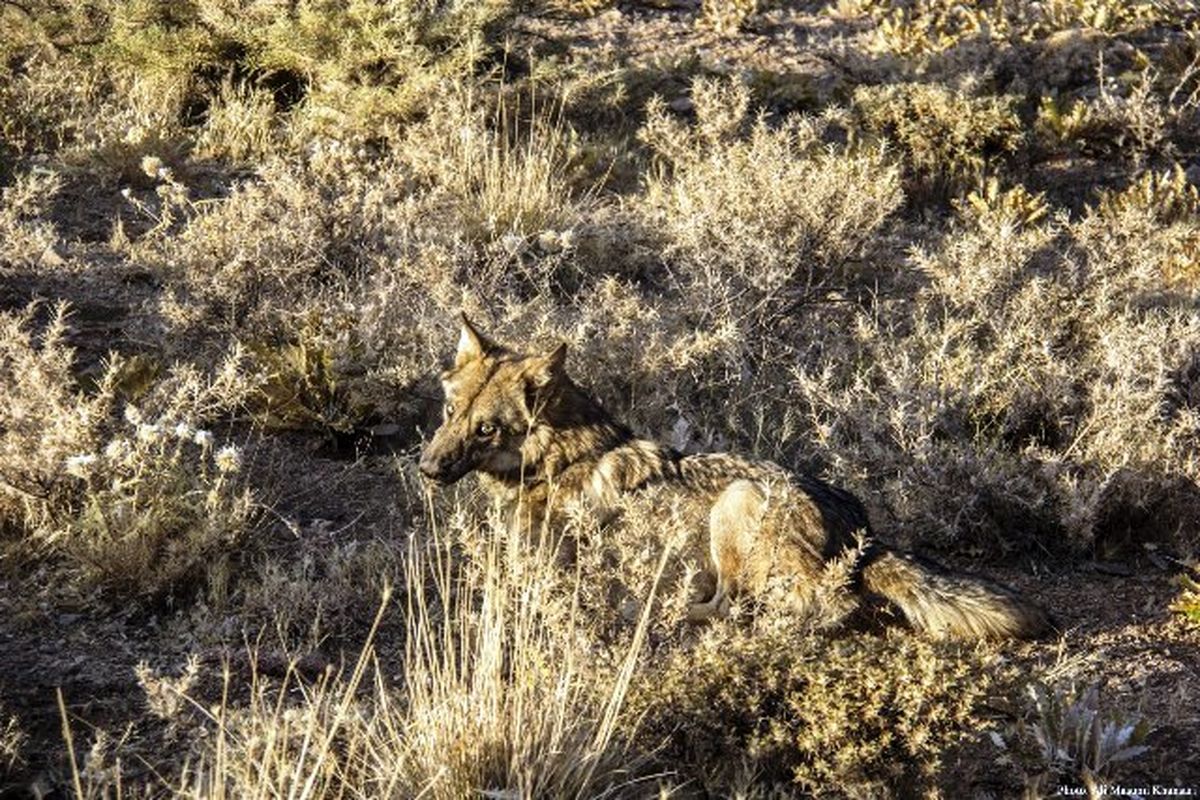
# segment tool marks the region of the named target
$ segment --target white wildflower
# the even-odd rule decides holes
[[[93,454],[81,454],[68,457],[65,464],[68,474],[80,478],[86,478],[90,471],[91,466],[97,461],[97,456]]]
[[[135,426],[141,424],[143,421],[143,416],[138,408],[131,405],[127,405],[124,410],[124,417],[126,421]]]
[[[132,447],[129,441],[123,438],[118,438],[109,442],[104,451],[104,455],[107,460],[117,462],[122,461],[128,457],[132,452]]]
[[[152,442],[156,441],[160,438],[162,431],[160,426],[156,424],[152,424],[144,423],[137,426],[137,436],[139,440],[146,442]]]
[[[159,157],[152,155],[147,155],[142,158],[140,166],[143,173],[148,177],[153,178],[160,175],[160,171],[165,167],[162,161]]]
[[[526,248],[526,242],[524,238],[518,234],[510,232],[501,237],[500,243],[505,252],[512,256],[518,255]]]
[[[185,422],[180,422],[175,425],[173,431],[174,435],[177,439],[184,440],[192,439],[195,433],[192,427]]]
[[[213,435],[208,430],[196,430],[193,436],[194,443],[199,446],[206,449],[212,446],[213,442]]]
[[[560,236],[556,231],[550,230],[544,230],[538,234],[537,239],[538,246],[544,253],[556,253],[562,250]]]
[[[242,465],[242,455],[240,450],[236,446],[230,445],[226,445],[216,452],[214,460],[219,471],[225,473],[234,473],[239,471]]]

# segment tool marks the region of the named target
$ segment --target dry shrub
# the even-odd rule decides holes
[[[942,331],[939,311],[931,320],[919,317],[911,328],[896,330],[861,315],[856,322],[855,346],[831,352],[820,365],[794,371],[790,386],[796,413],[812,433],[800,445],[808,457],[826,464],[839,481],[856,489],[871,510],[877,528],[903,540],[948,545],[983,547],[994,553],[1061,546],[1049,480],[1023,454],[1044,420],[1032,398],[1024,407],[1028,415],[987,415],[988,407],[972,408],[972,402],[986,404],[987,396],[972,393],[984,373],[971,358],[980,353],[965,348],[969,343],[990,341],[956,324]],[[1015,392],[1036,378],[1027,373],[1009,375],[1008,370],[992,377],[994,388]],[[1004,445],[1004,435],[1012,438],[1013,445]]]
[[[214,99],[228,111],[228,95],[221,101],[220,76],[234,76],[240,91],[262,88],[271,92],[279,111],[290,111],[285,123],[299,142],[324,133],[360,141],[377,136],[385,125],[412,118],[445,79],[471,74],[488,56],[495,36],[513,11],[509,1],[430,3],[408,0],[382,6],[361,1],[338,5],[304,1],[282,15],[271,2],[234,3],[221,0],[196,0],[167,4],[148,2],[117,3],[99,0],[78,5],[93,10],[92,19],[78,21],[102,66],[118,81],[136,75],[160,96],[173,96],[177,108],[204,119]],[[210,136],[219,129],[226,153],[247,149],[258,137],[257,124],[239,128],[220,123],[209,126]],[[44,31],[59,22],[42,13],[34,18]]]
[[[134,255],[161,271],[170,291],[165,298],[164,314],[182,332],[202,323],[218,323],[228,328],[263,326],[262,314],[283,303],[337,268],[328,262],[328,240],[323,218],[320,187],[280,165],[265,181],[243,184],[230,197],[204,209],[177,235],[151,237],[135,244]]]
[[[183,2],[74,0],[70,2],[8,5],[0,9],[7,35],[0,51],[0,178],[10,172],[9,158],[50,152],[92,181],[145,184],[139,165],[146,156],[155,156],[177,172],[192,155],[239,162],[306,150],[314,141],[378,142],[396,134],[399,126],[419,117],[448,86],[485,71],[500,34],[515,10],[509,0],[433,3],[411,0],[386,4],[302,2],[281,15],[276,3],[191,0]]]
[[[4,528],[66,559],[84,581],[101,584],[125,596],[160,598],[172,592],[189,590],[208,568],[234,550],[249,527],[253,509],[252,497],[238,477],[242,456],[235,446],[216,447],[212,433],[196,427],[238,405],[250,390],[253,382],[240,370],[241,356],[235,352],[215,375],[207,376],[190,367],[177,367],[155,385],[142,389],[141,410],[125,403],[123,423],[114,418],[138,363],[112,356],[90,392],[81,390],[72,371],[75,351],[64,343],[68,327],[67,308],[61,304],[38,336],[31,332],[36,306],[19,315],[4,314],[0,374],[4,375],[3,415],[0,419],[0,469]]]
[[[78,506],[41,537],[82,565],[85,577],[122,595],[160,599],[174,593],[185,595],[206,580],[209,572],[222,572],[222,563],[238,550],[250,530],[255,514],[253,495],[240,479],[242,452],[234,445],[214,448],[210,431],[198,430],[179,418],[163,417],[154,422],[146,421],[129,405],[126,417],[131,429],[110,439],[100,453],[84,453],[68,458],[67,472],[85,484]]]
[[[660,757],[682,775],[695,776],[703,792],[726,797],[749,777],[757,787],[794,785],[801,791],[865,797],[907,796],[912,791],[932,791],[943,757],[981,728],[975,709],[992,684],[986,657],[963,648],[940,646],[908,637],[830,639],[783,629],[750,633],[719,627],[705,634],[695,646],[672,653],[661,663],[647,666],[632,689],[629,712],[646,715],[641,734],[648,745],[664,742]]]
[[[0,459],[0,517],[7,532],[24,534],[48,524],[52,512],[71,504],[77,488],[64,471],[68,457],[97,452],[103,440],[102,429],[113,411],[112,393],[102,391],[88,397],[78,388],[72,371],[74,352],[66,343],[67,307],[56,306],[48,323],[39,326],[34,319],[41,309],[35,305],[20,313],[0,314]]]
[[[897,171],[885,163],[879,151],[849,152],[825,149],[820,124],[793,117],[777,130],[747,118],[748,92],[741,86],[702,81],[693,87],[698,126],[688,131],[670,118],[661,102],[652,103],[642,137],[671,164],[667,174],[650,182],[647,188],[648,211],[669,237],[668,257],[687,270],[686,277],[699,284],[699,290],[717,296],[724,291],[735,295],[747,285],[760,295],[784,295],[794,301],[862,255],[870,238],[902,201]],[[748,137],[738,135],[749,127]]]
[[[1141,540],[1168,539],[1184,545],[1179,533],[1194,524],[1188,502],[1194,497],[1197,418],[1194,408],[1198,330],[1187,293],[1179,289],[1172,266],[1191,248],[1196,226],[1192,217],[1166,225],[1153,216],[1168,205],[1114,202],[1076,222],[1045,217],[1029,200],[995,194],[961,205],[958,223],[934,251],[916,250],[911,261],[931,280],[913,304],[881,308],[856,326],[859,354],[796,370],[797,403],[813,418],[814,444],[839,474],[865,482],[867,499],[904,531],[947,542],[963,539],[999,548],[1119,547]],[[895,311],[904,309],[909,321],[897,325]]]
[[[73,137],[82,120],[86,117],[100,95],[103,82],[96,73],[78,60],[70,57],[40,54],[26,57],[15,56],[0,58],[0,179],[7,179],[12,167],[9,161],[54,152]],[[6,7],[0,15],[17,15],[15,11]]]
[[[641,279],[649,285],[620,288],[613,282],[601,283],[585,295],[581,315],[568,339],[580,342],[598,358],[637,366],[605,377],[640,394],[639,406],[657,397],[680,412],[671,420],[658,420],[655,429],[668,431],[677,424],[695,432],[697,443],[756,427],[747,407],[727,404],[734,386],[738,398],[754,395],[753,406],[765,415],[781,411],[771,377],[797,357],[794,347],[821,347],[799,336],[802,317],[824,318],[823,300],[867,278],[859,262],[868,256],[869,244],[901,202],[898,173],[877,151],[825,148],[822,123],[792,117],[776,128],[749,118],[747,90],[734,84],[701,81],[693,88],[698,123],[690,128],[672,119],[660,102],[652,103],[641,136],[660,157],[660,169],[649,180],[645,199],[638,208],[644,230],[657,230],[665,240],[665,266]],[[623,324],[618,308],[652,324]],[[613,330],[613,340],[594,340],[605,330]],[[642,374],[656,385],[648,394]]]
[[[466,236],[483,242],[504,239],[506,248],[513,251],[532,244],[540,234],[566,230],[578,222],[580,211],[577,201],[587,199],[571,185],[572,133],[552,107],[538,107],[535,97],[529,110],[522,108],[522,98],[505,99],[502,95],[490,115],[486,105],[472,94],[461,94],[436,105],[428,121],[413,127],[397,146],[403,160],[411,165],[419,181],[435,191],[444,191],[455,204],[454,213]]]
[[[57,117],[41,111],[36,123],[43,131],[39,154],[70,176],[85,179],[91,189],[106,189],[118,184],[145,188],[155,186],[153,175],[147,175],[142,163],[148,156],[158,159],[165,167],[182,172],[193,149],[192,137],[180,119],[185,97],[180,85],[160,86],[143,75],[109,75],[92,60],[63,58],[34,62],[34,67],[18,85],[28,85],[25,92],[49,95],[46,101],[60,104],[53,110]]]
[[[938,193],[978,182],[985,172],[997,171],[1024,143],[1023,127],[1016,113],[1016,99],[1008,96],[973,97],[967,93],[936,84],[901,83],[882,86],[860,87],[854,91],[853,106],[859,116],[862,129],[873,135],[890,139],[900,146],[912,180],[919,186]]]
[[[305,542],[304,552],[286,560],[267,558],[236,585],[238,614],[243,629],[267,629],[280,636],[285,644],[305,652],[316,651],[332,634],[340,641],[362,641],[384,587],[401,583],[404,578],[404,553],[394,542],[378,540],[341,542],[319,539]]]
[[[218,89],[207,110],[206,118],[196,138],[195,155],[201,158],[211,158],[234,163],[252,164],[267,161],[280,147],[280,121],[275,114],[275,102],[270,93],[263,89],[235,86],[232,81],[225,81]]]
[[[4,249],[0,257],[0,276],[14,272],[54,266],[63,260],[55,250],[59,240],[55,226],[46,220],[55,197],[61,188],[61,176],[49,171],[34,171],[19,175],[13,184],[0,190],[0,237],[4,242]]]

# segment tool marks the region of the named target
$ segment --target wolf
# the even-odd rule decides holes
[[[725,453],[685,454],[637,435],[614,419],[566,374],[566,345],[533,355],[519,353],[484,335],[463,314],[453,365],[441,375],[445,398],[442,423],[422,450],[418,469],[433,482],[447,486],[474,472],[492,497],[506,507],[515,526],[530,529],[557,524],[555,510],[582,507],[602,522],[612,517],[624,496],[658,486],[707,510],[708,597],[697,597],[687,615],[697,623],[726,613],[736,592],[760,593],[774,580],[785,579],[796,603],[803,606],[830,561],[850,559],[850,587],[858,599],[886,603],[898,610],[910,626],[935,638],[973,639],[1034,638],[1055,630],[1050,614],[1010,589],[981,577],[952,572],[936,563],[875,539],[863,505],[854,495],[810,475],[793,473],[769,461],[747,459]]]

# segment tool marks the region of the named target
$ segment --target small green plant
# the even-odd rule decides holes
[[[1151,729],[1149,723],[1138,714],[1110,707],[1106,709],[1101,707],[1099,685],[1092,685],[1083,689],[1057,687],[1051,688],[1035,684],[1027,687],[1036,719],[1026,724],[1026,731],[1037,744],[1042,775],[1034,779],[1037,784],[1046,777],[1066,772],[1078,776],[1089,787],[1109,776],[1117,765],[1144,755],[1149,749],[1144,743]]]
[[[296,332],[294,341],[276,346],[261,344],[249,348],[264,379],[250,405],[258,418],[270,429],[309,429],[327,432],[349,433],[361,417],[348,408],[345,388],[339,377],[334,348],[320,329],[319,320],[308,319]]]
[[[868,15],[877,22],[869,44],[872,50],[913,58],[942,53],[973,39],[1007,42],[1028,42],[1046,39],[1065,30],[1082,29],[1114,33],[1169,20],[1174,10],[1171,3],[1152,0],[1056,0],[1035,4],[998,0],[967,4],[946,0],[922,0],[918,2],[899,4],[877,0],[840,0],[834,13],[846,17]]]
[[[1117,191],[1101,191],[1098,207],[1099,214],[1112,219],[1129,212],[1144,214],[1164,224],[1185,220],[1196,220],[1200,214],[1200,190],[1189,181],[1182,167],[1176,163],[1171,169],[1163,172],[1147,171],[1125,189]]]
[[[718,31],[723,33],[730,34],[736,33],[749,18],[760,10],[763,5],[763,0],[703,0],[701,10],[700,21]]]
[[[1045,218],[1049,210],[1043,193],[1032,194],[1021,184],[1001,191],[999,179],[991,177],[979,189],[968,194],[965,202],[959,202],[960,213],[969,216],[983,229],[996,225],[1021,226],[1033,225]]]
[[[1069,100],[1051,95],[1042,95],[1033,128],[1045,142],[1052,146],[1078,143],[1086,138],[1090,122],[1089,105],[1083,100]]]
[[[1174,10],[1171,3],[1158,0],[1051,0],[1043,4],[1036,17],[1039,30],[1058,31],[1080,25],[1107,32],[1127,30],[1138,25],[1152,24],[1169,19]]]
[[[1189,575],[1183,574],[1178,577],[1176,581],[1180,588],[1180,593],[1170,605],[1170,609],[1181,617],[1185,623],[1191,627],[1200,629],[1200,583]]]
[[[942,52],[974,37],[990,37],[1003,38],[1012,34],[1014,26],[1005,12],[1003,3],[992,4],[986,3],[964,4],[935,0],[931,2],[914,3],[909,7],[894,8],[892,3],[871,2],[871,12],[878,20],[871,42],[873,50],[909,57],[918,57]]]

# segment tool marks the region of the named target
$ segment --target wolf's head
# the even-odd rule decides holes
[[[501,478],[516,479],[526,470],[536,465],[543,447],[535,443],[533,433],[553,416],[553,408],[565,390],[572,387],[564,369],[566,349],[564,344],[544,355],[524,356],[497,344],[482,334],[463,316],[453,367],[441,375],[445,398],[442,423],[422,452],[419,468],[424,475],[442,484],[449,484],[476,470]]]

